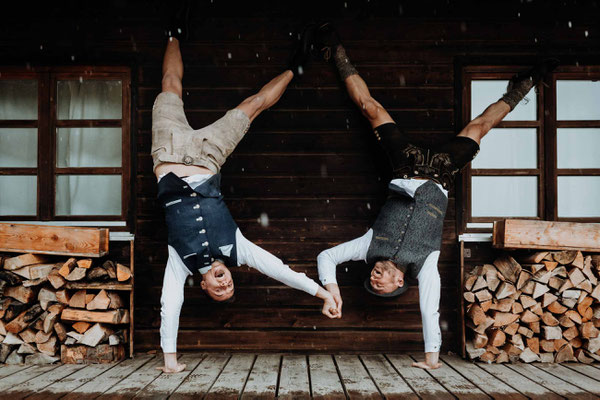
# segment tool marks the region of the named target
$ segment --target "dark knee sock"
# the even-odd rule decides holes
[[[526,78],[514,84],[509,83],[509,87],[506,93],[499,99],[510,105],[511,112],[527,94],[531,90],[534,85],[534,81],[532,79]]]
[[[347,56],[344,48],[342,45],[338,45],[335,50],[334,59],[335,63],[340,75],[343,82],[347,77],[359,73],[352,64]]]

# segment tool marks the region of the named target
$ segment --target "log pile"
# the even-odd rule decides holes
[[[467,353],[471,359],[499,363],[520,361],[525,362],[559,362],[572,361],[586,363],[600,360],[600,255],[574,251],[542,251],[520,256],[503,255],[492,263],[475,267],[465,278],[463,293],[466,307],[466,323],[471,334],[466,343]]]
[[[109,290],[117,284],[131,283],[131,273],[128,267],[107,259],[71,258],[47,255],[5,253],[0,255],[0,362],[9,364],[32,363],[53,363],[62,358],[62,362],[71,363],[94,362],[106,362],[124,358],[124,343],[128,342],[129,307],[128,291]]]

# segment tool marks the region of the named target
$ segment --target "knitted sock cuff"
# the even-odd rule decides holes
[[[340,75],[341,79],[344,80],[351,75],[358,74],[358,72],[352,64],[347,56],[344,48],[342,45],[338,45],[335,50],[334,59],[335,63]]]
[[[531,90],[534,85],[533,79],[524,79],[518,82],[499,99],[510,105],[511,112],[527,94]]]

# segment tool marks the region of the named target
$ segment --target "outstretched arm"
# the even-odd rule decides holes
[[[322,313],[331,318],[338,318],[337,309],[332,295],[303,273],[293,271],[289,266],[284,264],[279,258],[246,239],[238,228],[236,232],[237,256],[238,264],[244,264],[256,269],[262,273],[286,285],[295,289],[301,290],[324,301]]]
[[[373,232],[370,228],[367,233],[360,237],[323,251],[318,255],[317,259],[319,278],[322,283],[333,296],[337,306],[340,317],[342,312],[342,299],[337,282],[336,275],[337,265],[349,261],[366,261],[366,257],[372,238]]]
[[[160,368],[166,373],[182,372],[187,365],[178,363],[176,350],[180,311],[183,304],[184,296],[184,285],[189,273],[183,262],[175,250],[169,245],[169,256],[164,275],[161,299],[161,324],[160,329],[161,345],[164,355],[164,366]]]
[[[441,283],[437,267],[440,251],[435,251],[428,256],[418,275],[419,299],[423,328],[423,334],[425,345],[425,362],[415,362],[412,366],[427,369],[435,369],[440,367],[439,358],[439,353],[441,345],[441,332],[439,324],[439,310]]]

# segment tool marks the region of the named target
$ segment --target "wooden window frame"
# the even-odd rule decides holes
[[[490,232],[491,228],[466,227],[468,223],[490,223],[505,217],[471,217],[471,181],[473,176],[538,176],[538,215],[534,217],[514,217],[521,219],[548,220],[582,222],[600,222],[600,217],[558,217],[557,202],[558,204],[557,180],[558,176],[600,176],[600,169],[558,169],[556,140],[557,136],[557,128],[570,127],[587,127],[600,128],[600,121],[556,121],[556,80],[600,80],[600,67],[561,66],[537,86],[537,102],[536,121],[502,121],[496,128],[536,128],[538,141],[537,146],[537,169],[472,169],[470,163],[463,173],[462,187],[458,187],[463,202],[458,211],[461,216],[460,232]],[[471,80],[507,80],[517,71],[524,70],[523,66],[477,66],[463,66],[461,77],[462,83],[462,122],[464,127],[471,119]]]
[[[114,230],[123,230],[131,227],[130,214],[131,192],[131,71],[129,67],[113,66],[78,66],[74,67],[64,67],[6,68],[0,67],[1,80],[38,79],[38,120],[0,120],[0,128],[38,128],[38,144],[37,167],[23,168],[0,167],[0,175],[37,175],[37,208],[36,215],[1,215],[0,219],[8,221],[98,221],[120,221],[125,222],[125,226],[116,226]],[[56,191],[56,177],[64,174],[90,175],[101,175],[108,174],[121,176],[121,213],[116,215],[55,215]],[[79,80],[81,76],[85,80],[120,80],[122,84],[122,118],[114,120],[58,120],[56,98],[57,82],[64,80]],[[57,129],[63,127],[120,127],[122,131],[121,167],[58,167],[56,160],[56,141]]]

